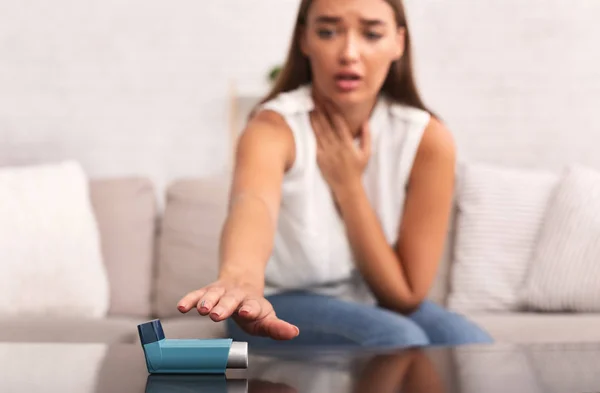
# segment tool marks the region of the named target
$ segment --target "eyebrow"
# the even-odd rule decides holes
[[[317,17],[316,20],[317,23],[331,24],[335,24],[340,23],[342,19],[339,17],[333,16],[323,15]],[[385,23],[381,20],[377,19],[363,19],[365,18],[361,19],[361,24],[362,24],[369,26],[373,26],[382,25]]]

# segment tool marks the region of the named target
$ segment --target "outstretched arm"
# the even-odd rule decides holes
[[[178,302],[178,309],[184,313],[196,308],[201,315],[208,315],[215,321],[221,321],[231,316],[243,330],[254,335],[269,336],[275,339],[290,339],[298,335],[298,329],[290,324],[277,318],[272,306],[263,296],[265,268],[272,249],[281,194],[282,178],[294,159],[294,142],[291,132],[281,117],[273,112],[265,111],[256,115],[242,135],[239,141],[236,156],[236,165],[231,190],[229,211],[221,233],[220,250],[220,264],[218,280],[212,284],[189,293]]]
[[[220,265],[219,278],[251,285],[262,291],[264,286],[264,270],[272,250],[281,195],[281,186],[283,177],[294,158],[293,138],[290,131],[286,130],[287,125],[279,115],[269,111],[262,111],[251,122],[240,138],[236,155],[236,165],[230,195],[228,216],[222,231],[220,250]]]

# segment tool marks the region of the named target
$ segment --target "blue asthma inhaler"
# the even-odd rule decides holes
[[[157,319],[137,325],[138,331],[149,374],[225,374],[227,369],[244,369],[248,367],[248,345],[244,342],[235,342],[231,339],[169,339],[165,337],[160,320]]]

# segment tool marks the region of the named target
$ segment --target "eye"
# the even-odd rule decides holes
[[[317,34],[320,38],[327,39],[331,38],[334,34],[334,30],[331,29],[321,28],[319,30],[318,28]]]
[[[381,38],[382,38],[382,34],[381,34],[374,32],[366,32],[365,35],[368,40],[375,41]]]

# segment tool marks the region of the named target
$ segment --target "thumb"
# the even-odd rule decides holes
[[[275,316],[271,316],[255,322],[256,324],[255,328],[257,333],[262,336],[267,336],[272,338],[276,340],[289,340],[295,338],[299,333],[299,329],[295,326],[287,322],[282,320]]]

